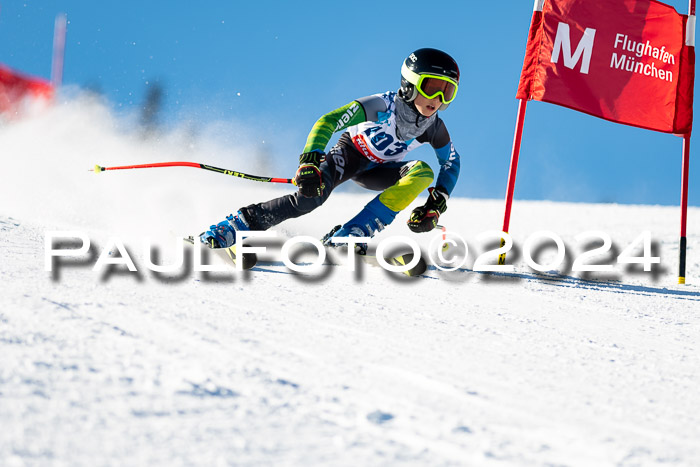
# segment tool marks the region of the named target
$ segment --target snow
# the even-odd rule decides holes
[[[232,149],[212,139],[187,145],[182,132],[174,131],[155,141],[142,141],[99,103],[77,99],[33,117],[0,126],[3,167],[0,185],[0,465],[622,465],[700,465],[700,279],[700,209],[689,209],[688,285],[677,286],[678,207],[605,205],[516,201],[510,228],[518,250],[508,255],[515,272],[490,274],[471,271],[474,258],[497,238],[477,242],[478,234],[501,227],[503,200],[451,199],[441,223],[467,240],[472,253],[464,269],[443,273],[432,267],[423,278],[395,277],[379,268],[361,266],[356,274],[340,266],[324,266],[320,274],[294,275],[274,256],[248,273],[203,274],[187,269],[172,277],[147,270],[141,243],[154,242],[169,259],[176,249],[172,232],[196,233],[242,205],[286,193],[286,187],[273,187],[188,168],[92,173],[92,166],[186,159],[244,171],[252,170],[246,141]],[[526,239],[538,230],[551,230],[565,241],[568,265],[582,251],[575,236],[591,229],[609,233],[617,255],[643,231],[650,230],[661,262],[651,273],[615,266],[616,274],[536,273],[525,264],[521,250]],[[320,210],[276,228],[282,238],[306,234],[316,238],[356,213],[374,194],[338,192]],[[91,239],[90,255],[77,262],[58,261],[53,272],[44,271],[46,231],[81,230]],[[123,241],[139,270],[92,270],[98,255],[107,250],[112,236]],[[377,240],[407,234],[405,212]],[[433,235],[415,237],[425,249]],[[542,263],[554,253],[545,248]]]

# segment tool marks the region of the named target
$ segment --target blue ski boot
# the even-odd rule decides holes
[[[211,225],[209,230],[200,235],[200,241],[211,248],[228,248],[236,244],[236,231],[250,231],[249,224],[239,209],[235,217],[232,213],[223,221],[215,225]]]
[[[326,246],[341,246],[342,244],[333,244],[330,239],[334,237],[366,237],[371,238],[378,232],[382,230],[394,220],[398,212],[390,209],[380,201],[378,196],[366,205],[362,211],[342,226],[337,226],[322,239],[322,243]],[[366,254],[368,246],[366,243],[360,243],[355,246],[356,253],[362,255]]]

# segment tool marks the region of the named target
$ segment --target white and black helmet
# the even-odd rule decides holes
[[[430,48],[423,48],[415,51],[406,58],[401,68],[401,86],[398,95],[407,102],[412,102],[418,96],[419,92],[427,98],[433,98],[440,95],[442,103],[440,110],[445,110],[456,95],[460,75],[459,68],[455,60],[449,55],[441,50]]]

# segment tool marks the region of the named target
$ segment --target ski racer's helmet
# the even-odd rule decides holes
[[[401,68],[401,86],[398,95],[407,102],[412,102],[420,94],[429,99],[440,96],[442,104],[439,109],[444,111],[454,99],[457,92],[460,74],[458,66],[454,59],[446,53],[437,49],[429,48],[423,48],[415,51],[406,58]]]

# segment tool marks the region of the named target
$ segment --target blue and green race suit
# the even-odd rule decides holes
[[[391,211],[398,212],[409,206],[421,192],[433,183],[434,173],[427,162],[412,160],[404,160],[409,151],[428,143],[435,151],[440,169],[435,185],[447,197],[452,193],[458,178],[460,169],[460,159],[443,121],[437,116],[430,125],[421,135],[407,141],[401,139],[397,134],[395,109],[397,96],[393,91],[361,98],[322,116],[314,125],[307,139],[303,152],[324,152],[333,134],[344,130],[339,142],[329,151],[320,167],[325,188],[322,196],[315,198],[304,198],[297,193],[241,208],[254,230],[265,230],[287,219],[300,216],[320,206],[327,198],[335,187],[348,180],[352,180],[359,185],[380,192],[379,201]]]

